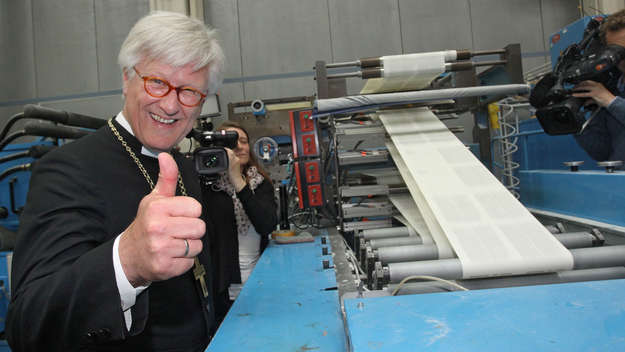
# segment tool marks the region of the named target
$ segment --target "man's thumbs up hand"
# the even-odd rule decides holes
[[[159,163],[159,175],[158,180],[152,192],[144,197],[139,204],[136,218],[122,234],[119,244],[119,256],[125,274],[128,280],[134,287],[146,285],[152,281],[161,281],[183,274],[193,266],[193,259],[202,249],[202,238],[205,232],[205,223],[200,218],[202,210],[200,203],[191,197],[175,196],[178,180],[178,167],[172,156],[166,153],[160,153],[158,157]]]
[[[160,195],[166,197],[171,197],[175,196],[178,179],[178,167],[175,161],[171,155],[167,153],[161,153],[158,155],[159,167],[159,176],[156,184],[151,194]]]

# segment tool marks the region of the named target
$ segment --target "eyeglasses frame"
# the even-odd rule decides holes
[[[201,104],[207,95],[196,89],[192,87],[188,86],[183,86],[175,87],[168,81],[160,77],[156,76],[143,76],[133,65],[133,69],[136,73],[144,82],[144,89],[147,94],[155,98],[162,98],[166,96],[173,90],[175,90],[178,102],[182,105],[188,107],[195,107]],[[193,105],[189,105],[182,102],[179,94],[182,89],[186,89],[191,90],[200,94],[201,98],[197,103]],[[168,90],[165,94],[161,95],[155,95],[150,92],[147,87],[148,81],[154,79],[159,80],[168,86]]]

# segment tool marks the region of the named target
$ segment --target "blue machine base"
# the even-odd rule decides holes
[[[521,200],[525,206],[530,208],[549,211],[593,220],[620,226],[625,226],[625,219],[622,212],[625,207],[625,192],[621,191],[625,188],[625,172],[621,171],[610,173],[603,171],[583,171],[575,172],[555,170],[531,170],[518,172],[521,184]]]
[[[341,317],[334,270],[332,268],[324,270],[322,260],[329,260],[332,266],[331,255],[322,255],[322,246],[317,236],[314,243],[306,243],[279,245],[272,243],[265,251],[206,351],[346,351],[345,334]]]
[[[625,280],[591,282],[482,290],[476,291],[427,294],[344,300],[350,339],[353,352],[376,351],[519,351],[625,351],[625,345]]]

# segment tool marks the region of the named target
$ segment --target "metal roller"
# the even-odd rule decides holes
[[[395,283],[399,282],[406,277],[416,275],[424,275],[433,276],[445,279],[454,280],[462,279],[462,266],[459,259],[444,259],[440,260],[434,260],[413,262],[391,263],[384,267],[379,263],[374,274],[375,287],[381,288],[385,284],[390,282]],[[625,245],[612,246],[570,249],[574,264],[573,269],[585,269],[620,266],[625,266]]]
[[[406,237],[383,238],[381,239],[373,239],[369,241],[369,244],[372,249],[377,249],[383,247],[399,246],[412,245],[418,245],[423,243],[421,238],[417,236],[408,236]]]
[[[557,233],[553,234],[555,238],[562,243],[565,247],[569,249],[573,249],[591,247],[600,246],[604,244],[603,236],[598,236],[597,234],[586,232],[570,232],[568,233]],[[600,234],[596,229],[595,231]]]
[[[411,231],[408,227],[402,226],[404,227],[395,227],[372,229],[362,230],[359,235],[366,240],[375,239],[394,237],[402,237],[409,236],[416,233]]]
[[[501,54],[500,55],[507,53],[505,49],[500,49],[476,51],[471,51],[467,49],[458,49],[456,50],[445,50],[445,62],[452,62],[458,60],[467,60],[475,56]],[[353,67],[369,68],[382,67],[383,65],[383,61],[384,55],[379,57],[369,57],[347,62],[329,63],[325,66],[328,68]],[[403,54],[398,56],[407,56],[413,54]]]
[[[573,255],[574,259],[574,269],[583,269],[618,266],[625,266],[625,245],[620,245],[618,246],[609,246],[573,249],[570,251]]]
[[[428,244],[430,245],[413,245],[403,246],[381,247],[374,251],[377,260],[384,264],[410,261],[438,259],[439,254],[436,245]]]
[[[563,271],[563,272],[544,274],[483,279],[461,280],[457,280],[456,283],[470,290],[525,286],[532,285],[541,285],[563,283],[602,280],[621,279],[625,278],[625,267],[610,267],[603,268]],[[427,281],[425,282],[416,282],[406,283],[397,294],[414,294],[455,291],[458,288],[436,281]],[[387,291],[392,292],[397,288],[398,284],[389,284]]]
[[[438,259],[438,251],[436,245],[417,245],[401,246],[397,245],[390,247],[381,247],[375,250],[375,258],[384,264],[402,262],[412,261],[433,260]],[[567,249],[573,249],[600,246],[604,243],[603,237],[597,229],[591,233],[587,232],[576,232],[553,234]]]

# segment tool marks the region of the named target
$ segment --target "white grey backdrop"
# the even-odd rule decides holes
[[[220,92],[223,112],[228,102],[245,100],[306,95],[314,94],[312,68],[316,59],[331,62],[351,60],[362,57],[437,50],[466,48],[476,50],[498,48],[510,43],[520,43],[524,55],[523,64],[526,70],[547,61],[547,40],[550,34],[579,17],[578,2],[569,0],[204,0],[205,21],[219,30],[227,58],[226,80]],[[127,32],[135,21],[149,11],[149,0],[0,0],[0,75],[3,83],[0,87],[0,126],[11,115],[20,111],[25,103],[41,103],[48,106],[106,118],[118,112],[122,103],[120,94],[121,76],[116,61],[117,52]],[[363,84],[358,78],[348,82],[349,92],[356,92]]]

